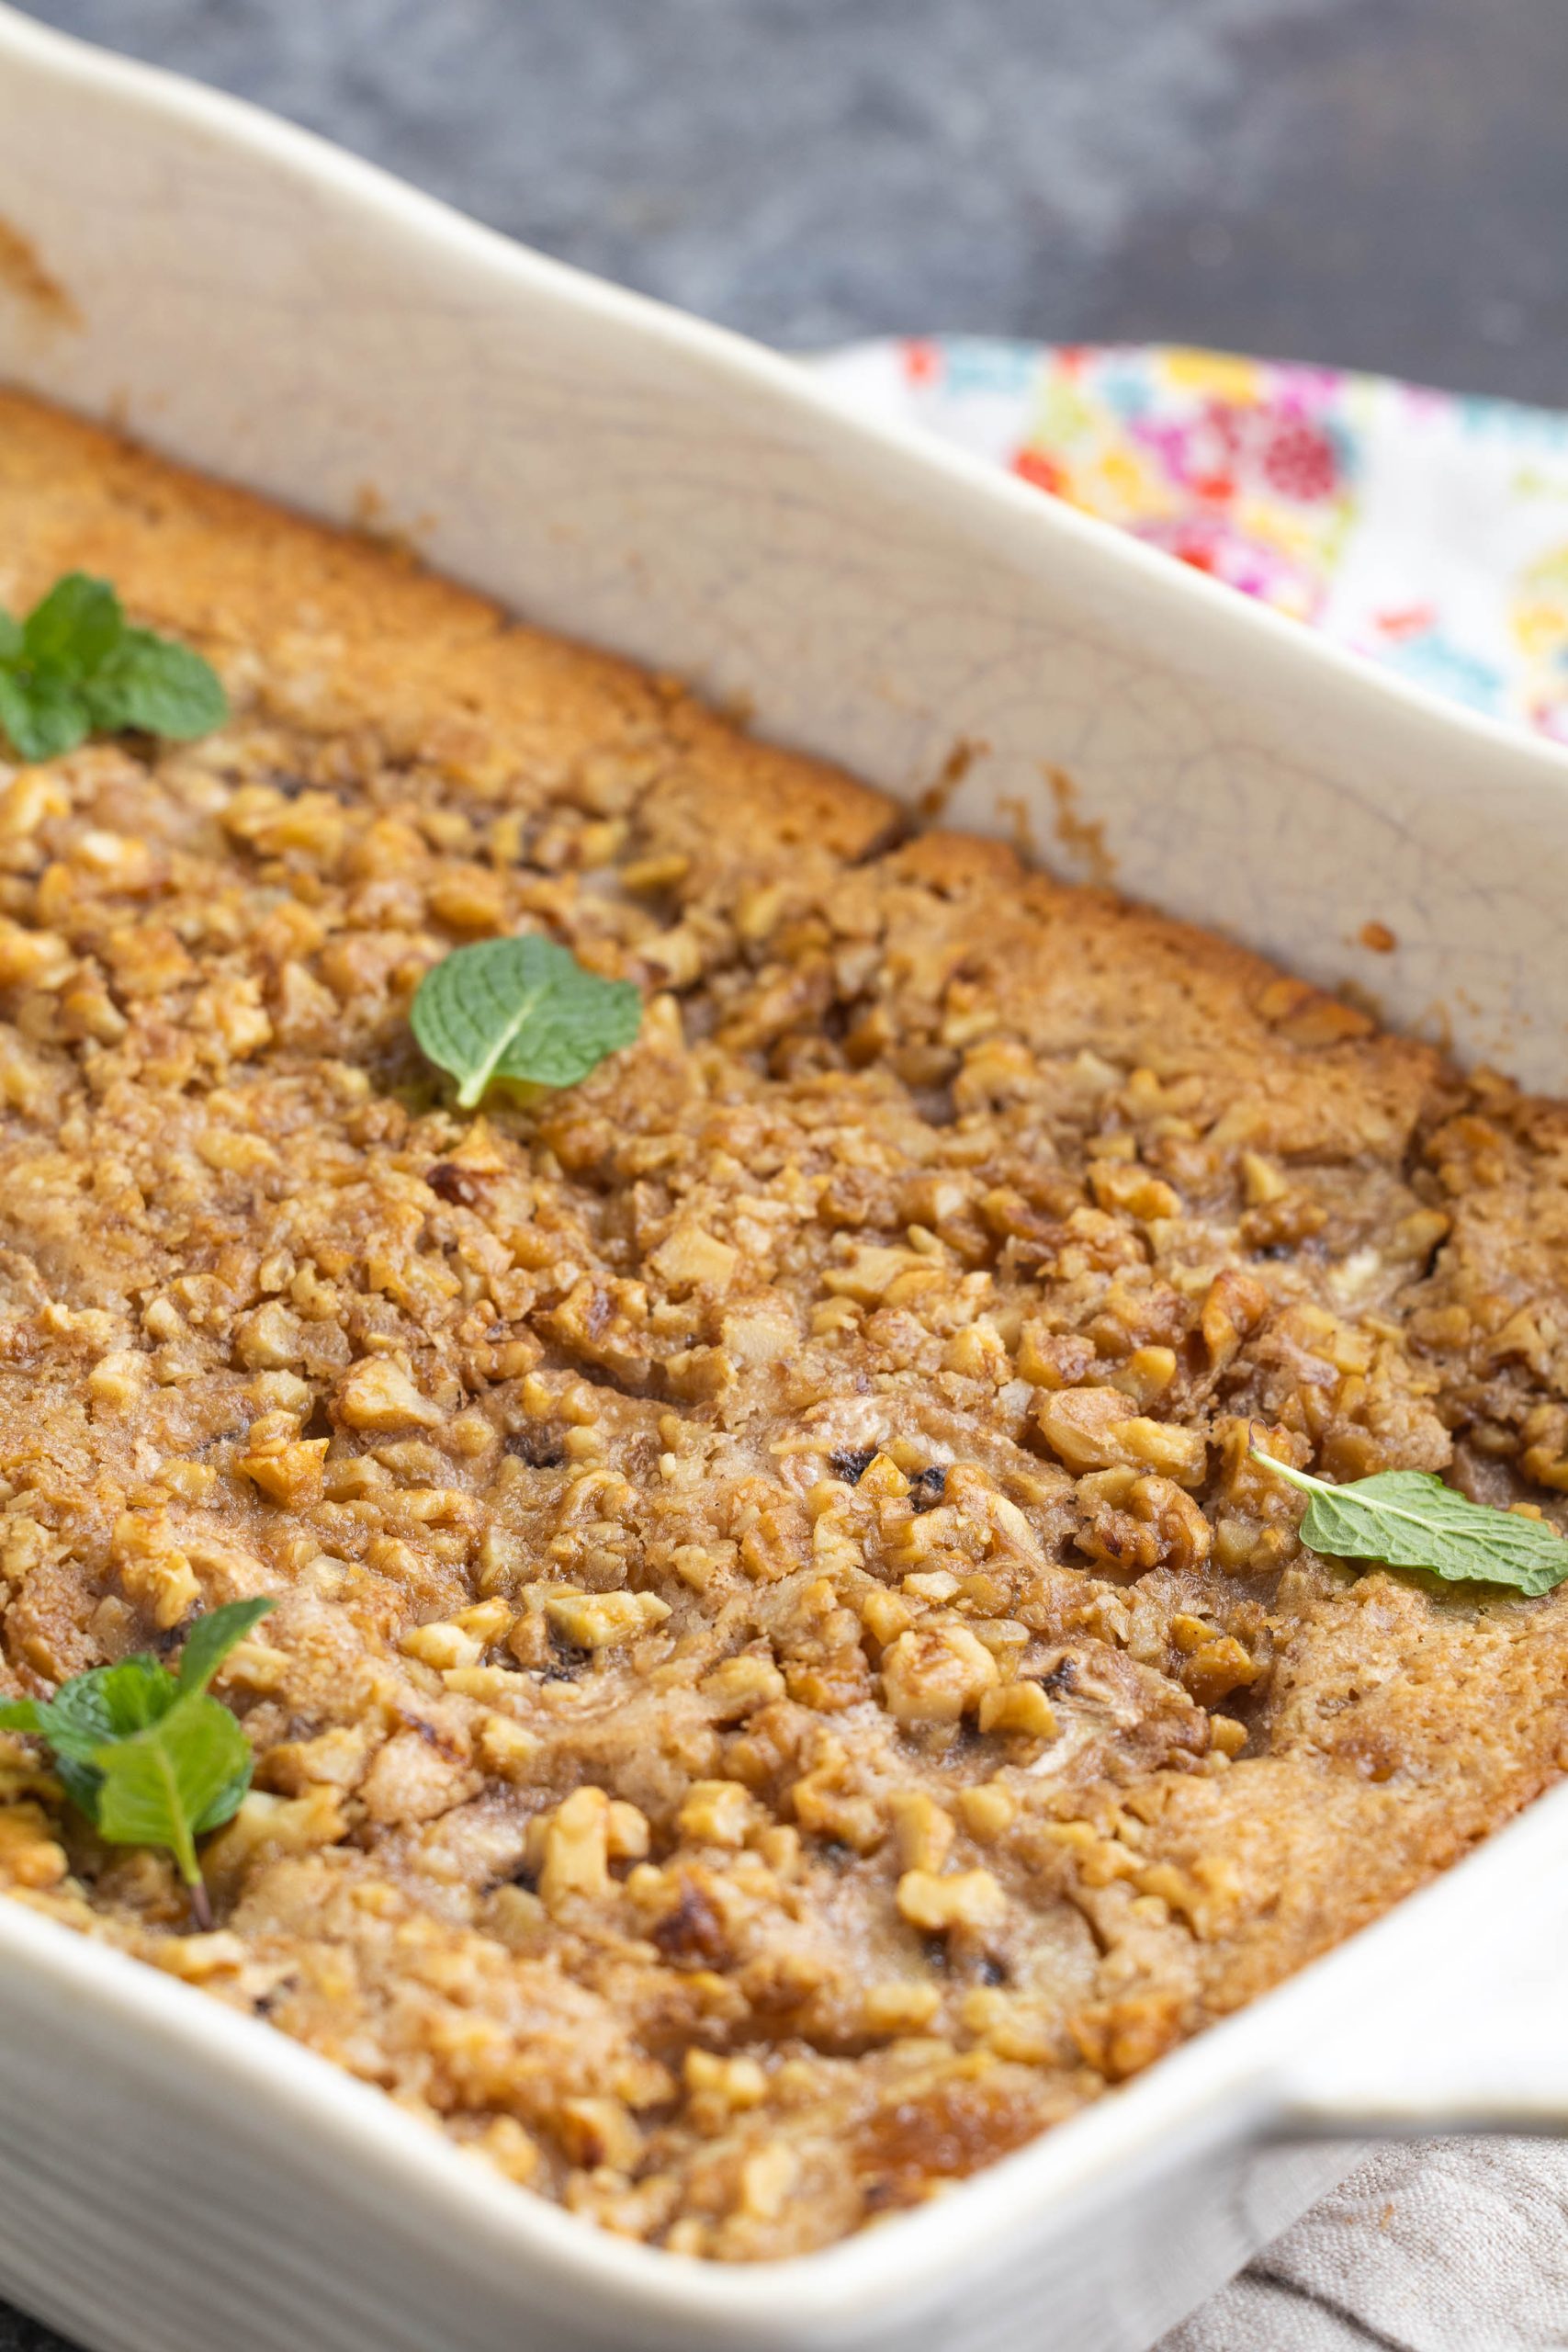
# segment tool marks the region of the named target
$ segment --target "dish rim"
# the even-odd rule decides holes
[[[773,2324],[851,2321],[896,2291],[900,2302],[933,2301],[993,2245],[1122,2173],[1132,2189],[1139,2167],[1178,2139],[1190,2156],[1224,2142],[1291,2137],[1298,2110],[1314,2137],[1325,2127],[1314,2104],[1310,2052],[1320,2014],[1344,2013],[1343,1982],[1361,1979],[1361,1993],[1398,1985],[1405,2006],[1390,2036],[1396,2046],[1408,2037],[1416,2068],[1431,2025],[1427,1960],[1440,1931],[1447,1986],[1458,1983],[1497,1942],[1504,1897],[1535,1871],[1559,1876],[1568,1857],[1568,1781],[1544,1792],[1462,1858],[1339,1944],[1089,2106],[920,2203],[811,2252],[750,2264],[720,2264],[617,2236],[589,2219],[507,2181],[375,2088],[272,2026],[9,1897],[0,1900],[0,1959],[45,1969],[54,1988],[94,2001],[99,2019],[134,2032],[141,2047],[202,2062],[256,2103],[299,2123],[355,2163],[359,2178],[397,2176],[424,2216],[481,2233],[488,2245],[546,2262],[558,2282],[619,2287],[651,2316],[750,2328],[760,2344]],[[1545,2067],[1548,2100],[1568,2108],[1568,2086]],[[1410,2128],[1431,2123],[1417,2108]]]
[[[746,2265],[699,2259],[616,2235],[551,2200],[510,2183],[365,2082],[266,2023],[8,1897],[0,1901],[0,1959],[43,1965],[56,1986],[94,2001],[99,2017],[137,2034],[139,2043],[208,2063],[239,2091],[327,2137],[366,2173],[399,2174],[428,2220],[438,2204],[457,2225],[480,2224],[487,2240],[547,2259],[554,2272],[600,2285],[614,2282],[664,2316],[735,2324],[850,2319],[897,2287],[900,2301],[929,2297],[1018,2226],[1092,2190],[1107,2173],[1127,2173],[1177,2134],[1187,2147],[1244,2137],[1290,2136],[1292,2053],[1307,2045],[1316,2011],[1338,2007],[1339,1979],[1354,1972],[1385,1982],[1404,1977],[1425,1950],[1433,1912],[1468,1901],[1469,1933],[1445,1922],[1451,1975],[1461,1975],[1464,1953],[1486,1936],[1488,1882],[1527,1871],[1532,1845],[1560,1860],[1568,1828],[1568,1785],[1559,1785],[1492,1834],[1478,1849],[1345,1941],[1077,2113],[920,2203],[814,2251]]]
[[[367,2168],[392,2175],[452,2222],[586,2287],[617,2286],[652,2314],[755,2330],[853,2317],[896,2290],[900,2302],[939,2296],[993,2245],[1089,2193],[1111,2172],[1128,2176],[1170,2142],[1257,2137],[1280,2117],[1291,2059],[1316,2011],[1335,2005],[1347,1973],[1385,1977],[1406,1945],[1417,1951],[1433,1905],[1479,1914],[1489,1880],[1520,1871],[1531,1837],[1546,1844],[1568,1827],[1568,1786],[1547,1793],[1466,1859],[1233,2017],[1209,2028],[1128,2084],[939,2196],[812,2253],[742,2267],[700,2261],[626,2239],[491,2174],[376,2090],[282,2033],[11,1900],[0,1904],[0,1958],[41,1969],[148,2041],[215,2068],[270,2108],[292,2114]],[[1457,705],[1380,669],[1294,622],[912,426],[859,416],[799,365],[739,335],[528,250],[317,135],[240,99],[37,24],[0,1],[0,48],[140,109],[153,108],[252,153],[414,233],[468,252],[509,277],[522,300],[538,294],[695,356],[716,374],[743,378],[808,415],[846,447],[889,451],[969,508],[1075,546],[1108,577],[1140,582],[1156,596],[1207,617],[1213,639],[1337,685],[1359,710],[1459,736],[1559,781],[1568,776],[1568,747]]]

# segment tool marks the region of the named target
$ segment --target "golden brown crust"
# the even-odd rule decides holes
[[[0,391],[0,508],[6,527],[0,573],[6,598],[24,608],[68,568],[108,577],[152,625],[174,628],[256,675],[265,707],[318,730],[371,728],[391,757],[471,760],[469,788],[482,792],[489,775],[537,778],[594,752],[655,753],[679,786],[692,834],[744,831],[759,850],[815,841],[835,856],[858,856],[887,826],[886,799],[812,763],[742,740],[698,706],[631,665],[516,623],[488,600],[429,575],[374,540],[316,526],[246,492],[169,466],[131,443],[15,392]]]
[[[206,1853],[220,1925],[197,1936],[164,1857],[102,1847],[20,1741],[0,1755],[0,1875],[18,1896],[209,1988],[388,2089],[510,2174],[620,2230],[689,2252],[750,2259],[824,2243],[1015,2146],[1319,1952],[1451,1860],[1562,1770],[1568,1730],[1568,1609],[1339,1567],[1300,1549],[1298,1498],[1247,1458],[1249,1437],[1338,1478],[1409,1464],[1557,1518],[1568,1489],[1568,1113],[1473,1077],[1211,935],[1027,871],[998,843],[900,831],[883,797],[739,735],[665,684],[538,634],[390,557],[187,476],[16,396],[0,396],[0,594],[21,605],[72,566],[112,576],[137,617],[195,638],[227,671],[236,715],[200,745],[104,744],[0,779],[0,1532],[6,1687],[28,1691],[150,1643],[174,1648],[197,1609],[264,1590],[277,1605],[220,1681],[257,1753],[256,1791]],[[643,1037],[574,1091],[459,1116],[411,1044],[406,1008],[421,973],[457,941],[533,925],[646,991]]]

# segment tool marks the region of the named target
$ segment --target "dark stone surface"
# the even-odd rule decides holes
[[[1174,338],[1397,372],[1452,387],[1568,403],[1568,0],[28,0],[37,16],[237,90],[320,130],[546,250],[790,346],[819,345],[869,331],[945,327],[1067,340]]]
[[[1172,338],[1380,369],[1461,389],[1568,404],[1568,0],[30,0],[39,17],[240,92],[332,136],[542,249],[789,346],[816,346],[872,331],[950,328],[1066,340]],[[59,2338],[0,2311],[0,2352],[60,2352]]]

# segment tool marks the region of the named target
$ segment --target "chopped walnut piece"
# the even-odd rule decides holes
[[[883,1655],[882,1679],[886,1705],[897,1721],[907,1724],[953,1724],[978,1705],[998,1679],[995,1658],[965,1625],[956,1624],[910,1630],[900,1634]]]
[[[897,1896],[898,1911],[912,1925],[928,1933],[943,1932],[956,1927],[983,1929],[999,1925],[1008,1911],[1005,1894],[993,1874],[983,1867],[942,1876],[919,1869],[907,1871],[898,1881]]]
[[[340,1385],[337,1401],[342,1419],[352,1428],[371,1431],[389,1431],[410,1428],[439,1426],[445,1417],[439,1408],[421,1394],[406,1373],[388,1358],[378,1357],[355,1365]]]
[[[603,1790],[590,1785],[578,1789],[557,1808],[546,1832],[539,1891],[546,1906],[553,1912],[567,1898],[581,1896],[594,1898],[607,1894],[612,1885],[607,1870],[609,1802]]]
[[[562,1638],[581,1647],[596,1651],[635,1639],[671,1616],[671,1605],[650,1592],[575,1593],[552,1597],[545,1602],[545,1612],[551,1625]]]

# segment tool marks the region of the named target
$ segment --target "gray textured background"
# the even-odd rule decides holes
[[[810,347],[878,330],[952,328],[1068,340],[1170,338],[1385,370],[1461,389],[1568,404],[1568,0],[30,0],[35,16],[261,100],[551,253],[789,346]],[[0,2309],[0,2352],[59,2352],[59,2339]]]
[[[809,346],[874,330],[944,327],[1072,340],[1167,337],[1396,372],[1461,389],[1568,403],[1568,0],[27,0],[39,17],[239,91],[333,136],[543,249],[783,344]]]

